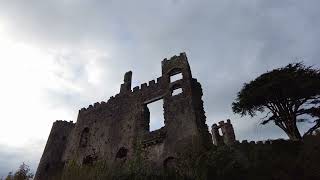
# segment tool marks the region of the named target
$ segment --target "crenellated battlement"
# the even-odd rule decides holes
[[[144,83],[139,86],[134,87],[132,91],[130,89],[130,92],[134,94],[138,94],[146,91],[150,91],[160,87],[163,79],[162,77],[159,77],[155,80],[151,80],[147,83]],[[107,102],[104,101],[95,103],[90,105],[86,108],[85,107],[80,109],[79,112],[80,113],[86,113],[97,110],[101,108],[104,108],[115,101],[120,95],[121,97],[121,93],[120,93],[113,96],[111,96]]]
[[[220,127],[228,125],[228,126],[231,125],[232,125],[230,119],[227,119],[227,122],[222,121],[218,122],[218,123]]]
[[[235,144],[243,144],[258,145],[262,145],[279,144],[285,144],[296,143],[300,141],[295,141],[287,139],[267,139],[269,140],[257,141],[253,141],[243,140],[240,142],[241,141],[236,141]],[[315,134],[310,135],[305,137],[306,138],[319,138],[320,134],[315,133]]]
[[[143,83],[139,86],[134,87],[132,91],[134,93],[139,93],[150,90],[151,89],[153,89],[161,87],[162,80],[163,78],[161,77],[159,77],[155,80],[151,80],[147,83]]]
[[[213,144],[217,146],[224,145],[263,145],[276,144],[295,143],[295,141],[293,141],[281,139],[258,141],[254,141],[242,140],[241,142],[235,139],[235,136],[233,126],[231,123],[230,119],[226,120],[228,121],[221,121],[217,123],[219,124],[214,123],[211,127],[212,136]],[[221,132],[218,131],[220,130]]]
[[[138,163],[153,173],[158,176],[159,172],[178,172],[189,180],[197,175],[182,166],[190,167],[194,164],[194,160],[200,157],[207,157],[208,153],[221,150],[217,155],[219,159],[227,153],[227,161],[220,161],[237,165],[236,170],[243,170],[242,165],[250,170],[254,167],[249,164],[261,164],[263,169],[266,155],[275,154],[269,159],[278,158],[279,153],[288,154],[287,149],[300,150],[302,146],[308,143],[312,144],[309,149],[320,149],[313,146],[314,142],[319,142],[320,130],[309,136],[304,137],[304,141],[293,141],[280,139],[260,141],[236,140],[233,125],[229,119],[212,124],[211,129],[212,137],[209,133],[202,99],[203,93],[201,85],[192,75],[186,54],[181,53],[168,59],[164,59],[161,63],[162,76],[132,88],[132,71],[126,72],[120,86],[119,92],[106,101],[96,102],[86,107],[80,109],[76,124],[72,121],[58,120],[54,122],[35,176],[35,180],[51,179],[65,173],[69,166],[76,162],[77,167],[99,167],[101,163],[106,164],[110,173],[122,169],[127,174],[133,163]],[[162,103],[163,118],[153,118],[152,103],[157,101]],[[164,126],[159,129],[151,131],[153,120],[163,121]],[[215,159],[208,159],[204,162],[216,161],[216,156],[209,156]],[[311,156],[304,159],[310,159],[315,156]],[[285,163],[290,158],[285,158]],[[218,147],[212,147],[214,143]],[[122,174],[116,173],[117,177]],[[300,151],[307,154],[305,150]],[[235,178],[240,177],[236,174]]]
[[[74,125],[76,124],[72,122],[74,121],[61,120],[57,120],[53,123],[54,125],[59,124],[63,124],[70,125]]]
[[[240,142],[241,141],[237,141],[233,144],[238,145],[273,145],[271,144],[275,145],[279,145],[284,144],[282,145],[289,144],[299,143],[296,141],[281,139],[267,139],[269,140],[257,141],[253,141],[243,140]]]
[[[165,58],[164,60],[163,58],[162,65],[163,65],[170,62],[170,61],[174,61],[179,60],[177,61],[182,60],[186,60],[187,58],[186,53],[184,52],[180,53],[179,55],[175,55],[173,56],[169,59]]]
[[[236,141],[235,144],[249,144],[254,145],[259,144],[257,145],[271,144],[276,141],[286,141],[284,140],[280,139],[282,140],[271,140],[257,141],[253,141],[243,140],[240,142],[241,141]]]
[[[146,167],[151,167],[155,170],[162,169],[172,155],[178,159],[183,159],[184,149],[190,149],[195,156],[199,153],[207,149],[212,144],[206,123],[206,118],[201,98],[203,94],[201,86],[196,79],[192,78],[190,67],[185,53],[179,53],[181,54],[162,61],[161,68],[162,72],[160,77],[143,83],[138,86],[132,88],[132,71],[129,71],[124,74],[123,81],[119,88],[119,93],[112,96],[106,101],[96,102],[86,107],[80,109],[76,124],[63,121],[56,122],[51,135],[54,141],[48,140],[50,147],[45,150],[42,158],[42,162],[37,171],[37,180],[49,178],[41,178],[41,174],[47,176],[48,172],[54,174],[55,170],[50,168],[51,164],[59,165],[59,173],[63,172],[64,165],[70,162],[75,162],[80,165],[92,165],[98,161],[104,160],[112,170],[120,165],[125,169],[129,167],[128,163],[135,158],[138,145],[143,147],[143,156],[147,157]],[[161,99],[164,118],[158,119],[164,121],[164,127],[150,132],[150,128],[152,117],[148,105]],[[57,153],[58,158],[52,157],[51,148]],[[66,134],[55,133],[61,130]],[[57,158],[57,162],[50,161]],[[178,94],[173,95],[174,90]],[[58,146],[53,143],[59,142]]]
[[[76,124],[72,121],[60,120],[56,120],[53,124],[50,133],[45,147],[44,152],[41,158],[35,175],[35,179],[40,180],[47,179],[51,179],[48,177],[53,177],[58,172],[63,170],[64,162],[63,164],[62,158],[64,151],[70,135],[75,127]]]
[[[107,106],[108,106],[109,103],[110,105],[115,98],[114,96],[111,96],[107,102],[103,101],[94,103],[92,106],[92,104],[90,105],[86,108],[85,107],[80,109],[79,112],[79,113],[83,114],[81,113],[86,113],[94,111],[99,109],[104,108]]]

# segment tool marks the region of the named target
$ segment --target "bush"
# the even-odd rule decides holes
[[[30,171],[30,170],[29,166],[24,163],[22,163],[19,168],[14,174],[11,172],[9,172],[7,176],[4,180],[27,180],[32,179],[34,175]]]

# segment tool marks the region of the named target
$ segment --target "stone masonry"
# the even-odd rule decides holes
[[[72,161],[80,165],[90,165],[100,161],[107,163],[109,167],[121,166],[125,168],[130,160],[134,158],[139,146],[143,149],[143,156],[147,164],[154,169],[160,169],[167,168],[181,158],[182,154],[186,151],[196,154],[209,148],[212,144],[211,136],[205,123],[206,118],[203,106],[201,85],[192,76],[187,57],[184,52],[179,55],[162,61],[162,76],[138,87],[131,88],[132,75],[131,71],[125,73],[123,85],[121,84],[120,92],[106,102],[97,102],[87,108],[80,109],[76,123],[62,121],[58,121],[54,123],[36,173],[35,180],[43,180],[62,172],[67,164]],[[150,114],[147,104],[163,99],[164,123],[164,127],[154,131],[150,131]],[[229,121],[224,125],[220,123],[220,127],[225,134],[223,141],[227,144],[234,139],[234,133],[229,136],[229,132],[233,131],[232,124],[230,128]],[[178,80],[171,82],[171,77],[178,74],[182,74],[182,78]],[[180,89],[180,95],[174,92]]]
[[[230,120],[228,118],[227,122],[221,121],[220,120],[219,125],[215,124],[212,125],[212,130],[211,132],[212,136],[213,144],[218,146],[221,145],[231,145],[235,143],[236,142],[234,130]],[[221,129],[221,133],[219,133],[219,129]]]

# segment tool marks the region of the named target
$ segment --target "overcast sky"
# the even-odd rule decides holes
[[[22,162],[26,162],[35,171],[53,122],[58,119],[69,120],[76,120],[78,110],[95,102],[105,100],[118,92],[125,71],[133,70],[133,84],[137,85],[159,77],[161,73],[161,60],[183,52],[187,53],[193,74],[202,85],[204,93],[204,102],[208,125],[230,118],[234,125],[237,139],[259,140],[286,137],[278,128],[271,124],[266,126],[259,125],[259,118],[243,118],[231,112],[231,104],[242,85],[268,70],[302,59],[308,65],[319,67],[320,17],[320,0],[279,0],[258,1],[246,0],[237,1],[231,0],[194,0],[130,1],[112,0],[108,1],[94,0],[0,0],[0,75],[1,89],[0,98],[1,102],[0,133],[0,177],[17,168]],[[160,122],[152,122],[153,128],[157,128]]]

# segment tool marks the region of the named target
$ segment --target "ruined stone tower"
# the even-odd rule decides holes
[[[221,121],[220,120],[219,125],[215,124],[212,125],[212,131],[211,129],[212,138],[214,145],[230,145],[236,142],[234,130],[230,120],[228,118],[227,122]],[[219,129],[221,129],[221,133],[219,133]]]
[[[70,122],[64,121],[59,121],[61,120],[54,122],[50,133],[43,153],[36,173],[35,175],[35,179],[47,179],[54,176],[62,170],[64,166],[64,164],[61,160],[66,147],[68,137],[74,127],[74,124],[71,120]]]
[[[203,106],[201,85],[192,76],[188,61],[185,52],[179,55],[162,61],[162,76],[138,87],[131,88],[132,71],[125,73],[123,85],[121,83],[120,93],[111,98],[106,102],[96,103],[80,110],[75,124],[63,122],[55,122],[52,129],[38,168],[35,179],[38,180],[46,179],[45,176],[61,173],[66,165],[71,161],[81,165],[89,165],[101,161],[107,163],[110,167],[121,166],[125,168],[130,160],[134,159],[138,149],[142,150],[145,163],[154,170],[167,168],[181,159],[185,151],[189,151],[196,155],[196,154],[208,148],[212,143],[207,125],[205,124],[206,118]],[[147,104],[163,99],[164,121],[164,127],[154,131],[150,131],[149,125],[150,121],[150,114]],[[171,78],[177,74],[181,74],[181,79],[175,80]]]

